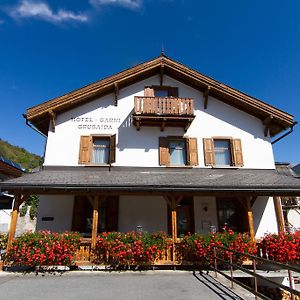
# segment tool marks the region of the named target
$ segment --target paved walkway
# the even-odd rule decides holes
[[[129,272],[112,273],[95,271],[93,272],[85,271],[83,272],[69,272],[62,274],[47,274],[43,275],[25,274],[15,274],[5,275],[0,273],[0,299],[22,299],[26,300],[43,299],[43,300],[52,299],[58,300],[79,299],[128,299],[132,300],[139,299],[153,299],[157,300],[164,299],[206,299],[240,300],[245,299],[240,297],[208,275],[197,273],[178,271],[161,271]]]

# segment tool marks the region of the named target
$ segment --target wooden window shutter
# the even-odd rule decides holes
[[[197,142],[197,138],[188,138],[186,139],[187,151],[187,161],[188,165],[192,165],[193,166],[198,165],[198,153]]]
[[[169,87],[168,92],[168,96],[171,97],[178,97],[178,87]]]
[[[144,88],[144,96],[147,97],[154,97],[154,89],[151,87],[148,86]]]
[[[89,136],[81,136],[80,138],[80,142],[79,159],[79,164],[86,164],[90,163],[91,150],[90,147],[92,145],[91,140],[92,138]]]
[[[109,160],[110,165],[111,163],[115,163],[116,159],[116,135],[112,135],[111,137],[110,135],[110,145]]]
[[[159,165],[169,165],[170,161],[169,146],[169,142],[167,137],[159,137]]]
[[[215,164],[214,147],[213,139],[209,138],[205,138],[203,139],[204,155],[204,161],[206,166],[214,166]]]
[[[241,143],[241,139],[232,139],[231,142],[232,148],[233,164],[234,166],[238,166],[242,167],[244,165],[243,160],[242,147]]]

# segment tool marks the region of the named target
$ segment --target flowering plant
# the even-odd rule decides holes
[[[115,232],[105,232],[98,236],[95,252],[94,252],[97,262],[113,265],[128,265],[151,264],[169,245],[166,233],[160,232],[155,234],[131,232],[127,233]]]
[[[256,254],[256,246],[251,240],[248,234],[243,234],[234,232],[231,230],[227,230],[223,232],[218,232],[213,234],[203,235],[196,234],[190,235],[185,236],[181,241],[178,246],[178,251],[181,256],[182,260],[187,261],[194,261],[202,264],[206,264],[210,263],[213,259],[214,255],[214,247],[219,246],[228,248],[229,250],[233,250],[248,254]],[[216,254],[220,259],[228,260],[231,254],[233,261],[241,261],[245,260],[245,257],[235,254],[230,251],[226,250],[216,247]]]
[[[296,231],[295,233],[288,233],[290,232],[275,234],[266,234],[262,240],[259,245],[259,251],[262,253],[263,257],[280,262],[285,262],[285,263],[289,262],[300,263],[300,231]]]
[[[3,250],[7,249],[6,248],[7,242],[7,234],[4,234],[0,233],[0,251]]]
[[[24,234],[16,238],[13,242],[6,256],[6,261],[11,263],[12,265],[27,266],[31,267],[43,265],[45,266],[54,265],[63,265],[70,266],[73,262],[74,256],[80,244],[80,234],[72,232],[56,233],[52,233],[49,231],[40,231],[35,233],[29,232]]]

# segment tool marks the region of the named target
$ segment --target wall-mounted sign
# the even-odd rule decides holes
[[[97,118],[89,117],[71,117],[71,122],[76,124],[78,129],[81,130],[108,130],[113,129],[113,126],[117,124],[121,123],[121,118],[111,117],[101,117]]]

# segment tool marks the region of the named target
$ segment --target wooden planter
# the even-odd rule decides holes
[[[0,260],[0,272],[3,270],[4,262],[5,261]]]

